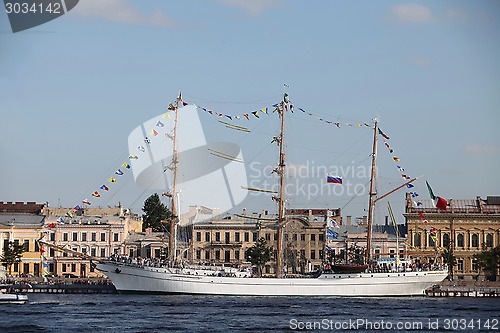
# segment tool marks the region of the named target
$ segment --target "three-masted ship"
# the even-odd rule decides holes
[[[373,207],[378,199],[374,190],[375,165],[376,161],[378,121],[374,122],[374,133],[367,241],[367,251],[362,271],[358,269],[340,270],[292,278],[282,277],[282,233],[285,220],[285,175],[286,169],[284,148],[285,144],[285,116],[290,106],[286,93],[277,110],[281,123],[280,134],[274,138],[279,147],[280,158],[276,171],[279,176],[279,192],[272,198],[278,202],[276,277],[254,277],[251,272],[221,267],[210,269],[203,267],[152,267],[128,262],[118,258],[97,262],[97,269],[106,275],[120,292],[137,292],[160,293],[262,296],[400,296],[423,295],[425,290],[445,279],[449,273],[443,270],[427,271],[409,271],[378,273],[372,272],[367,269],[371,255],[371,232],[373,220]],[[179,161],[176,144],[177,115],[183,104],[179,96],[174,106],[175,118],[173,134],[173,156],[170,168],[173,172],[172,211],[173,219],[170,225],[169,254],[175,263],[175,225],[177,220],[176,193],[177,168]],[[413,181],[414,179],[404,184],[400,188]]]

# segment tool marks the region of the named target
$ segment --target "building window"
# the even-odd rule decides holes
[[[457,235],[457,247],[464,247],[464,235],[461,233]]]
[[[66,232],[64,233],[63,234],[63,241],[67,242],[68,240],[68,233]]]
[[[477,234],[473,234],[471,238],[472,238],[472,247],[477,247],[475,248],[479,247],[479,235]]]
[[[50,241],[55,241],[55,232],[51,232],[53,233],[50,233]]]
[[[96,257],[96,248],[91,248],[91,255],[92,257]]]
[[[284,235],[284,240],[287,241],[289,240],[289,235],[290,234],[286,233]]]
[[[300,249],[300,258],[301,260],[305,260],[306,258],[306,251],[302,249],[301,251]]]
[[[76,265],[77,264],[73,263],[71,265],[71,272],[76,272]]]
[[[114,242],[118,242],[119,240],[119,233],[114,233],[113,236],[113,240]]]
[[[196,240],[197,242],[201,242],[201,237],[202,239],[201,232],[196,232]]]
[[[220,250],[216,250],[215,253],[215,258],[216,260],[220,260]]]
[[[311,250],[310,254],[310,258],[311,260],[315,260],[316,258],[316,252],[315,250]]]
[[[240,260],[240,250],[235,250],[234,255],[235,260],[238,261]]]
[[[270,241],[271,237],[270,233],[266,233],[265,235],[265,239],[266,241]]]
[[[100,253],[100,257],[106,257],[106,250],[105,248],[101,248]]]
[[[457,270],[459,271],[463,271],[464,269],[464,260],[462,259],[458,259],[457,262]]]
[[[225,262],[228,263],[230,262],[230,250],[226,250],[225,253]]]
[[[97,233],[93,232],[91,234],[91,241],[96,241],[96,234]]]
[[[258,234],[259,233],[255,232],[253,234],[253,242],[256,242],[258,238]]]
[[[245,232],[244,235],[244,240],[245,242],[249,242],[249,232]]]
[[[297,234],[293,234],[292,236],[292,240],[295,241],[297,241],[298,237],[297,238]]]
[[[319,259],[323,259],[324,257],[324,251],[323,250],[319,250]]]
[[[106,233],[102,232],[100,235],[100,239],[102,242],[106,241]]]
[[[34,252],[39,252],[40,250],[39,246],[39,242],[37,241],[35,241],[35,247]]]
[[[72,240],[73,242],[77,242],[78,240],[78,234],[77,232],[73,232],[72,235]]]
[[[487,234],[486,237],[486,246],[489,247],[493,247],[493,234]]]
[[[61,266],[62,268],[62,272],[66,272],[66,265],[64,262]]]
[[[306,239],[306,234],[301,234],[300,237],[300,241],[305,241]]]
[[[240,242],[240,232],[235,232],[235,242]]]
[[[206,261],[210,260],[210,251],[209,250],[205,250],[205,260],[208,260]]]
[[[311,234],[310,236],[310,240],[313,241],[317,240],[316,239],[315,235],[316,236],[315,234]]]
[[[322,233],[321,232],[318,236],[318,240],[321,242],[325,241],[324,240],[324,234]]]
[[[50,257],[54,257],[55,255],[55,250],[52,248],[50,248],[49,251],[49,255]]]
[[[414,233],[414,243],[413,245],[417,247],[420,247],[421,245],[421,235],[420,233],[416,233],[415,235]]]
[[[210,242],[210,232],[205,232],[205,240],[206,242]]]
[[[434,238],[435,240],[434,236],[435,238],[435,234],[429,234],[428,238],[429,237],[428,243],[430,247],[434,247],[436,244]]]
[[[278,239],[278,234],[276,233],[274,233],[274,240],[277,241]]]
[[[478,264],[476,260],[472,260],[471,264],[472,270],[472,271],[477,272],[478,272],[479,268]]]
[[[87,233],[86,232],[82,232],[81,237],[83,242],[87,241]]]
[[[201,250],[196,250],[196,260],[201,260]]]
[[[225,232],[225,243],[228,244],[230,243],[230,232]]]
[[[156,258],[160,258],[160,249],[154,249],[154,257]]]
[[[28,239],[24,240],[23,247],[23,248],[25,252],[29,252],[29,241]]]
[[[444,233],[446,234],[443,234],[443,245],[444,247],[448,247],[450,244],[450,235],[448,233]]]
[[[216,242],[220,242],[221,238],[220,236],[220,232],[216,232],[215,235],[215,240]]]

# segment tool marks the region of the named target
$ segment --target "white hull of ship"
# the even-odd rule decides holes
[[[0,293],[0,304],[23,304],[27,302],[28,302],[28,296],[23,294],[9,294],[1,292]]]
[[[168,268],[144,267],[133,266],[117,263],[100,263],[96,267],[111,280],[118,291],[127,292],[190,294],[265,296],[346,296],[350,297],[363,296],[403,296],[424,295],[425,290],[440,282],[446,278],[448,272],[438,271],[388,273],[324,274],[317,278],[264,278],[207,276],[182,273],[178,273]]]

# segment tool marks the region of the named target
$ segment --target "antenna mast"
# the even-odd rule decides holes
[[[279,187],[280,187],[278,200],[278,213],[277,248],[276,277],[282,277],[281,267],[282,269],[282,248],[283,228],[285,220],[285,166],[286,168],[284,146],[285,124],[284,120],[285,116],[285,112],[289,106],[288,94],[285,91],[281,106],[276,108],[281,120],[281,128],[280,135],[273,139],[279,144],[279,161],[278,168],[276,170],[280,177]]]
[[[174,106],[173,108],[175,115],[174,125],[172,138],[173,142],[173,154],[171,166],[171,169],[173,173],[172,182],[172,188],[171,199],[172,197],[171,209],[172,217],[170,225],[169,246],[169,257],[175,262],[176,258],[175,237],[175,229],[178,218],[177,214],[177,172],[179,160],[178,156],[177,141],[178,110],[180,105],[182,101],[180,89]]]
[[[371,246],[372,228],[374,213],[375,196],[377,195],[375,186],[376,170],[377,145],[378,121],[378,117],[374,119],[374,126],[373,147],[372,154],[371,177],[370,182],[369,203],[369,207],[367,225],[367,244],[365,260],[366,265],[371,263],[371,254],[372,256]]]

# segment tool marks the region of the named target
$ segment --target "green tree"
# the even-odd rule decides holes
[[[144,231],[148,228],[152,228],[153,231],[157,232],[161,232],[166,230],[166,226],[160,221],[169,220],[169,222],[172,218],[172,214],[170,210],[162,203],[158,194],[154,193],[149,197],[145,200],[143,209],[143,225],[142,230]]]
[[[2,257],[1,255],[0,260],[2,263],[7,269],[9,273],[10,276],[11,274],[12,266],[13,264],[21,262],[22,255],[24,252],[24,246],[16,242],[10,242],[10,240],[5,248],[4,246]]]
[[[448,244],[442,254],[442,256],[444,264],[447,264],[448,268],[448,273],[451,280],[453,280],[453,267],[457,265],[456,258],[453,251],[451,244]]]
[[[246,252],[246,256],[247,260],[251,262],[256,268],[256,275],[261,278],[262,275],[262,268],[271,258],[272,252],[273,252],[272,248],[268,246],[266,241],[264,238],[260,238],[252,247],[248,248]]]
[[[492,281],[496,281],[498,273],[500,266],[500,245],[490,250],[483,248],[482,252],[474,255],[474,261],[478,266],[485,274],[488,279]]]

